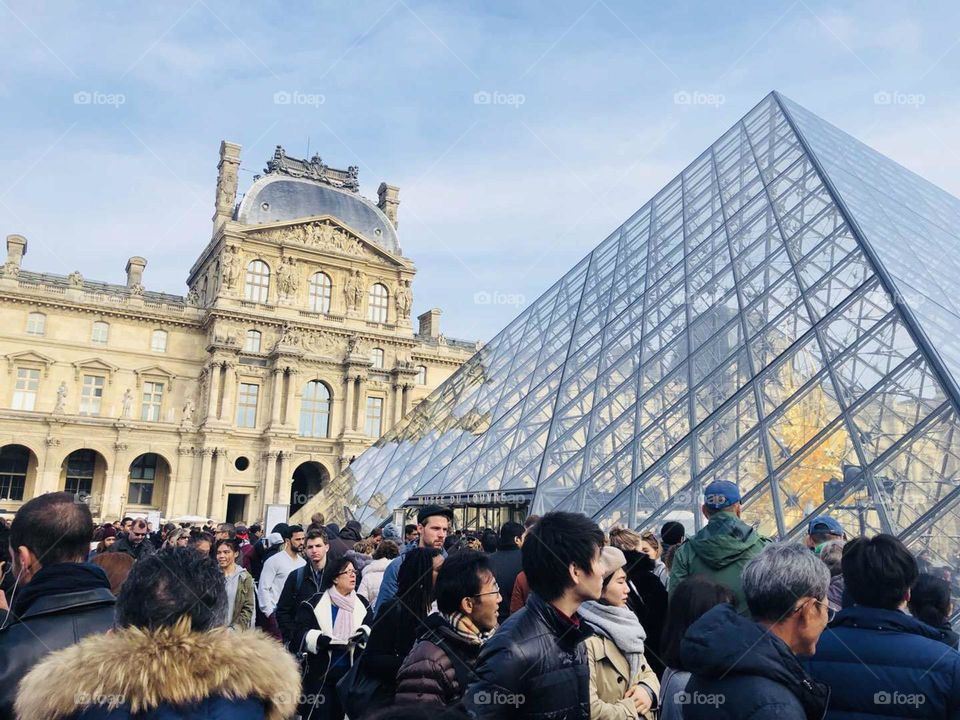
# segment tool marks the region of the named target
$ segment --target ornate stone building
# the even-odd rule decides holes
[[[262,518],[267,504],[290,504],[295,511],[471,356],[479,345],[445,338],[439,331],[439,309],[422,314],[416,333],[410,318],[415,265],[401,251],[397,235],[398,188],[382,183],[376,205],[359,194],[357,167],[336,171],[315,156],[306,161],[286,156],[280,147],[238,204],[239,145],[221,143],[212,238],[188,272],[186,297],[145,290],[143,257],[129,258],[125,286],[90,281],[75,272],[66,277],[23,270],[28,241],[20,235],[7,236],[7,260],[0,270],[0,356],[5,362],[0,390],[0,510],[10,511],[38,493],[65,489],[88,497],[95,515],[104,518],[159,510],[165,518],[193,515],[236,521]]]

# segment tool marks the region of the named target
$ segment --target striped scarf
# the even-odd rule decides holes
[[[481,632],[473,622],[469,616],[461,612],[456,612],[451,614],[442,614],[442,616],[454,629],[460,637],[473,644],[480,645],[484,643],[493,633],[492,631],[486,632]]]

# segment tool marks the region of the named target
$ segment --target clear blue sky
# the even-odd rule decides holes
[[[122,282],[125,260],[134,253],[147,256],[146,287],[182,294],[187,271],[209,238],[219,141],[224,138],[242,144],[241,193],[280,143],[294,156],[316,151],[332,166],[359,165],[362,192],[372,198],[382,179],[401,187],[400,236],[404,251],[420,268],[414,287],[414,312],[439,305],[448,336],[487,339],[609,233],[771,89],[780,91],[956,195],[960,193],[960,95],[960,6],[956,3],[822,2],[662,3],[606,0],[465,2],[397,0],[265,3],[188,0],[153,3],[0,1],[0,158],[0,236],[19,232],[30,240],[25,268],[66,274],[77,268],[89,279]],[[894,101],[877,103],[878,92]]]

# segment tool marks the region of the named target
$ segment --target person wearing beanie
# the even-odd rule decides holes
[[[392,540],[399,546],[401,543],[399,530],[395,524],[392,523],[388,523],[382,527],[382,540]]]
[[[652,720],[657,706],[659,680],[644,655],[646,634],[635,613],[626,605],[630,592],[625,567],[627,560],[622,550],[608,545],[601,550],[600,564],[603,579],[601,599],[586,601],[580,606],[579,614],[594,633],[585,642],[590,672],[590,720],[632,720],[639,717]]]

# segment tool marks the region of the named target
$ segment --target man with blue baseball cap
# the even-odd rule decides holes
[[[673,560],[668,590],[671,594],[683,579],[697,575],[704,576],[729,588],[734,594],[738,611],[745,616],[749,614],[741,584],[741,574],[748,562],[761,552],[770,540],[759,535],[754,529],[741,520],[741,496],[738,486],[731,481],[717,480],[708,484],[704,490],[704,501],[701,509],[708,522],[693,538],[679,547]]]
[[[808,524],[808,533],[805,539],[806,546],[819,552],[818,548],[825,543],[831,541],[844,541],[844,532],[841,523],[831,516],[823,515],[811,519]]]

